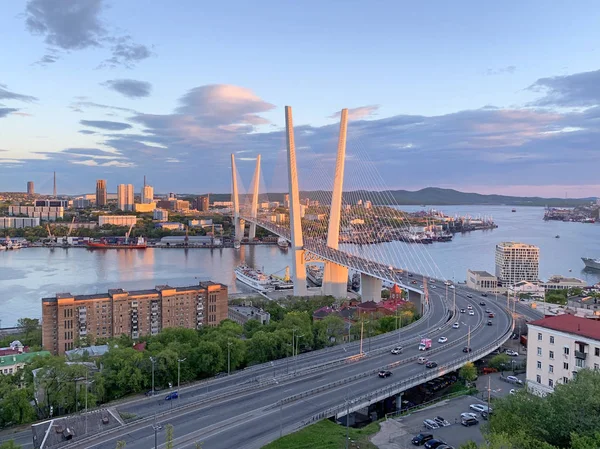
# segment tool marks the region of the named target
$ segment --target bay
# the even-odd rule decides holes
[[[292,262],[288,254],[275,246],[246,246],[241,249],[149,249],[137,251],[122,250],[92,251],[80,248],[64,249],[33,248],[0,252],[0,318],[2,327],[14,326],[20,317],[40,318],[41,314],[41,298],[51,296],[59,292],[86,294],[105,292],[110,288],[143,289],[165,284],[176,286],[191,285],[203,280],[211,280],[228,285],[230,293],[247,292],[249,288],[235,281],[234,268],[242,262],[263,269],[268,273],[281,273]],[[361,246],[351,245],[348,251],[402,268],[406,268],[433,276],[461,281],[466,279],[466,269],[487,270],[493,274],[495,245],[503,241],[516,241],[533,244],[540,247],[540,278],[545,279],[554,274],[579,277],[592,284],[600,281],[600,272],[586,271],[580,257],[600,257],[600,224],[567,223],[542,220],[544,209],[537,207],[519,207],[514,214],[509,206],[444,206],[437,208],[448,215],[492,216],[499,227],[493,230],[455,234],[453,241],[421,245],[398,242]],[[401,209],[409,211],[422,210],[422,207],[402,206]]]

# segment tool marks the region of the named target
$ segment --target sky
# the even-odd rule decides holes
[[[56,171],[59,194],[93,192],[96,179],[106,179],[110,193],[121,183],[132,183],[139,192],[144,174],[157,192],[230,192],[230,153],[235,153],[242,189],[250,187],[256,154],[261,154],[263,179],[260,190],[283,191],[286,185],[284,107],[292,105],[301,189],[330,189],[334,170],[340,109],[349,108],[348,143],[345,188],[399,189],[416,190],[430,185],[484,193],[570,197],[600,196],[600,8],[595,0],[568,3],[540,1],[516,2],[319,1],[285,2],[272,0],[223,2],[114,0],[29,0],[0,3],[0,119],[0,191],[25,191],[26,181],[34,181],[37,193],[52,193],[52,173]]]

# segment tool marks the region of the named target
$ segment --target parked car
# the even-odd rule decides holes
[[[479,421],[475,418],[468,418],[466,419],[462,419],[461,422],[462,425],[467,427],[475,425],[477,425]]]
[[[429,369],[434,368],[438,366],[437,362],[433,361],[428,361],[425,366]]]
[[[425,448],[428,449],[437,449],[440,445],[445,444],[442,440],[434,439],[432,439],[425,443]]]
[[[471,404],[469,407],[470,409],[480,413],[483,411],[488,411],[488,407],[487,405],[477,404]]]
[[[519,355],[519,353],[518,352],[513,350],[508,349],[504,352],[509,356],[513,356],[515,357]]]
[[[378,375],[380,378],[384,378],[388,377],[392,375],[392,372],[387,370],[382,370],[380,371],[379,371]]]
[[[444,418],[440,416],[436,416],[434,419],[435,422],[441,427],[445,427],[450,425],[449,421],[445,420]]]
[[[438,343],[446,343],[448,340],[448,338],[444,336],[443,336],[438,339]]]
[[[443,444],[439,446],[435,449],[453,449],[455,448],[446,444]]]
[[[417,360],[418,364],[423,364],[427,363],[427,359],[424,357],[419,357]]]
[[[393,354],[398,354],[402,353],[403,348],[400,346],[398,346],[391,350],[392,355]]]
[[[510,389],[509,392],[509,394],[513,395],[516,394],[516,390],[514,389]]]
[[[493,411],[484,411],[480,413],[482,414],[481,415],[484,420],[489,420],[489,418],[492,414],[493,416]]]
[[[179,392],[175,391],[170,393],[165,397],[165,400],[173,400],[178,398],[178,393]]]
[[[482,371],[483,371],[483,374],[489,374],[498,372],[499,371],[495,368],[489,367],[484,367]]]
[[[429,433],[419,433],[419,434],[413,437],[411,441],[413,445],[420,446],[424,445],[427,442],[433,439],[433,435]]]
[[[461,413],[460,418],[461,416],[461,420],[464,419],[474,418],[477,419],[477,415],[474,413],[468,412],[464,412],[466,413]]]
[[[517,383],[517,384],[521,384],[523,383],[520,379],[515,376],[511,375],[510,375],[505,378],[510,382]]]
[[[416,280],[412,280],[411,283],[412,284],[417,284],[417,281]]]
[[[463,352],[465,353],[469,353],[472,352],[472,348],[467,346],[463,348]]]
[[[455,329],[458,329],[459,327],[459,323],[457,322],[455,322],[452,327]]]
[[[483,292],[481,296],[486,297],[488,296],[487,293],[484,292],[484,294]]]
[[[439,425],[433,420],[429,419],[425,419],[423,422],[423,426],[424,425],[426,429],[432,430],[440,428],[439,427]]]

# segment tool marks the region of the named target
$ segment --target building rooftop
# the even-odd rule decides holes
[[[482,277],[493,277],[495,278],[496,276],[486,271],[476,270],[468,270],[475,274]]]
[[[70,360],[76,357],[82,357],[86,355],[86,354],[90,357],[98,357],[104,355],[109,349],[109,345],[102,345],[94,346],[95,345],[87,347],[81,348],[76,348],[71,350],[65,351],[66,358]]]
[[[587,285],[587,283],[583,280],[578,278],[572,277],[565,277],[561,275],[553,275],[545,282],[548,283],[558,284],[561,283],[578,283],[583,285]]]
[[[567,314],[562,314],[562,315],[546,317],[529,323],[529,324],[545,328],[585,337],[600,341],[600,321],[575,316]]]
[[[534,245],[524,243],[516,242],[502,242],[498,244],[497,243],[497,247],[512,248],[512,247],[517,248],[527,248],[538,249],[538,247]]]
[[[2,356],[0,358],[0,367],[13,365],[19,363],[27,363],[32,359],[37,356],[49,356],[51,352],[45,351],[39,351],[37,352],[33,352]]]

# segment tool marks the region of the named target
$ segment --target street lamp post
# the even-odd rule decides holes
[[[162,425],[161,427],[156,421],[156,417],[155,416],[155,421],[152,427],[154,431],[154,445],[155,449],[158,449],[158,442],[157,437],[158,431],[162,429]]]
[[[230,349],[232,345],[232,344],[229,340],[227,344],[228,354],[228,377],[230,374]]]
[[[299,342],[300,338],[304,337],[304,335],[298,335],[296,338],[296,343],[295,360],[295,372],[297,372],[297,358],[299,350]]]
[[[280,432],[280,438],[282,438],[282,426],[283,414],[282,410],[283,402],[283,392],[284,394],[283,386],[281,386],[282,388],[282,392],[280,402],[280,414],[279,412],[280,418],[279,422]],[[279,386],[280,385],[278,381],[274,378],[273,379],[274,383]]]
[[[177,385],[178,385],[177,391],[179,398],[181,398],[180,387],[180,363],[185,361],[187,359],[185,358],[181,359],[179,359],[177,360],[178,364],[178,381]]]
[[[155,367],[155,363],[156,359],[154,357],[150,357],[150,359],[152,366],[152,392],[151,396],[154,397],[155,393],[155,372],[154,374]]]

